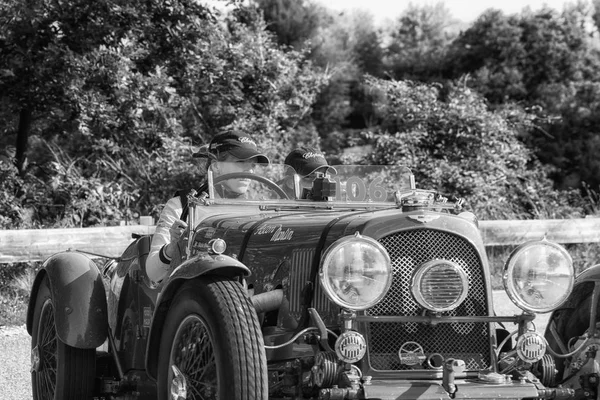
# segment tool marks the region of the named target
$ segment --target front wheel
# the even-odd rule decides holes
[[[57,336],[55,321],[55,307],[50,294],[48,279],[44,278],[37,294],[33,318],[31,350],[31,371],[33,400],[79,400],[90,399],[93,393],[95,370],[95,349],[80,349],[72,347],[62,342]]]
[[[201,400],[211,399],[222,400],[259,400],[268,398],[268,381],[265,350],[262,341],[262,337],[255,311],[239,283],[223,277],[204,277],[185,283],[176,295],[169,309],[160,340],[158,379],[158,400],[167,400],[183,398]]]

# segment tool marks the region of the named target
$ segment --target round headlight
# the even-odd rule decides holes
[[[427,262],[418,268],[414,274],[411,287],[412,294],[416,301],[423,307],[432,311],[437,312],[451,311],[456,308],[464,301],[468,294],[469,284],[468,277],[464,269],[456,263],[451,261],[438,259]]]
[[[210,251],[214,254],[221,254],[225,252],[226,248],[227,248],[226,243],[223,239],[217,238],[209,241],[209,245]]]
[[[506,292],[513,302],[523,310],[540,313],[550,312],[560,306],[567,298],[572,290],[574,282],[574,272],[572,259],[565,249],[557,244],[544,240],[523,244],[513,251],[507,261],[504,269],[503,280]]]
[[[361,236],[357,232],[356,236],[341,238],[327,249],[321,263],[320,280],[325,292],[333,302],[348,309],[361,310],[371,307],[380,301],[388,291],[392,281],[392,273],[390,257],[384,247],[372,238]]]

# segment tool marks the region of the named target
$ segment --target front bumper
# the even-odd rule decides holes
[[[498,384],[490,384],[468,379],[461,380],[457,379],[454,383],[456,386],[456,391],[452,396],[447,392],[439,381],[432,382],[428,381],[420,381],[372,380],[369,385],[364,385],[364,391],[365,399],[390,400],[395,400],[400,399],[405,400],[414,399],[426,400],[477,399],[511,399],[534,398],[538,397],[539,393],[535,385],[531,383],[522,383],[519,381],[512,381],[508,383]]]

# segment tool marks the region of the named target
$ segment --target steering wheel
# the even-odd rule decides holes
[[[244,172],[236,172],[238,173],[233,173],[221,175],[213,179],[213,184],[215,185],[227,180],[234,179],[248,179],[256,181],[264,184],[278,194],[280,198],[285,199],[290,199],[281,187],[280,187],[274,182],[267,178],[252,173]]]

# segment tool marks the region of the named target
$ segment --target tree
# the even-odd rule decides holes
[[[126,46],[131,39],[131,32],[141,27],[158,10],[150,8],[152,3],[136,2],[103,1],[90,3],[78,0],[73,0],[68,3],[46,1],[34,2],[2,2],[0,13],[0,22],[4,28],[0,38],[0,101],[5,107],[3,112],[18,115],[18,126],[15,140],[17,168],[22,175],[25,171],[28,141],[32,132],[48,138],[70,130],[68,125],[76,125],[81,115],[83,99],[80,84],[97,91],[109,100],[115,93],[111,91],[114,81],[110,73],[113,66],[122,60],[119,49]],[[97,52],[109,53],[104,59]],[[46,115],[56,115],[56,118],[47,118]]]
[[[528,133],[527,142],[535,151],[540,160],[556,167],[552,175],[559,188],[581,187],[583,180],[595,188],[600,182],[594,172],[598,167],[588,151],[596,148],[596,106],[598,93],[595,82],[600,71],[600,54],[598,50],[598,33],[592,22],[592,11],[582,3],[566,8],[562,13],[549,9],[542,9],[536,12],[525,12],[519,15],[505,16],[499,11],[490,10],[482,16],[454,42],[447,63],[448,76],[453,79],[468,73],[470,86],[481,93],[496,107],[515,102],[530,110],[536,110],[538,128]]]
[[[319,94],[312,116],[321,138],[324,150],[334,156],[338,155],[341,149],[350,145],[357,130],[377,123],[371,103],[370,95],[363,83],[363,75],[383,76],[385,72],[383,66],[383,49],[381,32],[375,27],[372,14],[361,10],[332,15],[327,24],[322,25],[312,41],[313,46],[311,56],[315,63],[331,71],[331,78],[329,84]]]
[[[196,2],[184,0],[167,2],[157,1],[121,4],[120,0],[105,0],[88,6],[75,0],[67,7],[56,2],[49,4],[10,3],[3,11],[13,10],[21,22],[34,18],[33,32],[21,33],[22,24],[5,20],[9,29],[1,34],[3,55],[1,71],[0,118],[14,122],[10,114],[29,109],[31,116],[27,140],[31,162],[28,168],[21,164],[22,180],[13,179],[6,191],[13,199],[8,203],[35,210],[14,223],[18,226],[36,226],[40,224],[76,225],[84,226],[117,221],[136,210],[146,213],[156,212],[156,205],[198,176],[198,168],[190,168],[190,158],[194,145],[205,143],[217,132],[229,129],[241,129],[255,134],[259,142],[272,154],[283,155],[294,142],[317,140],[308,117],[317,92],[328,78],[314,69],[303,52],[284,52],[278,48],[258,14],[251,9],[238,8],[238,13],[224,19]],[[1,140],[4,145],[15,136],[5,129]],[[41,40],[47,26],[50,31],[45,42]],[[254,16],[242,24],[240,16]]]
[[[433,5],[417,5],[410,3],[408,7],[389,28],[389,44],[386,49],[386,67],[393,78],[400,80],[406,79],[424,81],[439,80],[442,72],[443,61],[449,46],[458,33],[459,24],[457,20],[453,18],[450,11],[441,1]]]
[[[517,109],[490,110],[480,95],[465,86],[464,81],[450,86],[443,95],[439,85],[418,83],[409,81],[388,81],[369,79],[372,89],[382,93],[377,104],[384,121],[379,128],[368,133],[367,137],[374,146],[373,153],[368,156],[368,162],[378,164],[396,164],[410,166],[420,187],[437,190],[448,195],[465,198],[470,210],[483,219],[555,218],[561,216],[580,215],[581,208],[564,206],[572,201],[571,194],[554,191],[547,175],[548,171],[541,166],[534,155],[519,139],[521,129],[531,129],[531,116]]]
[[[306,45],[306,41],[312,38],[321,23],[322,16],[327,14],[322,6],[314,2],[302,0],[256,0],[257,5],[262,11],[269,31],[273,32],[279,44],[300,50]]]

